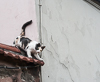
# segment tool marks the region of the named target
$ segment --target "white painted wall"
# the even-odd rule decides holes
[[[43,56],[42,56],[45,62],[45,64],[42,68],[42,82],[100,82],[100,11],[95,8],[89,4],[85,2],[83,1],[85,0],[42,0],[42,39],[45,46],[46,44],[46,48],[43,52]]]
[[[8,44],[12,45],[13,42],[16,37],[20,34],[22,25],[26,22],[30,20],[33,20],[33,24],[32,24],[26,28],[26,36],[27,36],[33,40],[38,40],[38,33],[36,19],[35,3],[35,0],[0,0],[0,43]]]

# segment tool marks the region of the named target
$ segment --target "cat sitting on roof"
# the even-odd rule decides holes
[[[32,20],[31,20],[27,22],[22,26],[22,31],[19,36],[18,35],[16,39],[15,39],[13,44],[18,47],[20,47],[24,49],[25,49],[26,53],[27,51],[27,56],[31,58],[32,58],[31,53],[33,53],[35,57],[39,60],[43,60],[43,59],[39,57],[38,53],[42,52],[45,47],[46,46],[42,46],[39,42],[35,41],[33,41],[25,36],[25,28],[32,23]]]

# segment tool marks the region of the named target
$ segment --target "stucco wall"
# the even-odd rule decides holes
[[[45,64],[42,68],[42,81],[45,82],[100,82],[100,11],[95,8],[89,4],[85,2],[83,1],[85,0],[42,0],[42,40],[46,48],[43,53],[43,56],[42,56],[45,62]]]
[[[36,21],[36,17],[35,4],[35,0],[1,0],[0,3],[0,43],[8,44],[12,45],[13,42],[16,37],[20,34],[22,25],[26,22],[30,20],[33,20],[33,24],[32,24],[26,28],[26,36],[27,36],[33,40],[38,40],[38,34]]]

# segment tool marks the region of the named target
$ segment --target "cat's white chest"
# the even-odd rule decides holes
[[[30,42],[27,46],[28,46],[28,49],[35,50],[35,49],[37,42],[35,41]]]

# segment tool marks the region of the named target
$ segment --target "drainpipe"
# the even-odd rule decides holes
[[[40,43],[42,43],[42,28],[41,30],[42,22],[42,12],[41,14],[42,8],[42,0],[39,0],[39,33],[40,39]]]
[[[41,14],[42,8],[42,0],[39,0],[39,33],[40,43],[42,43],[42,27],[41,29],[42,25],[42,12]],[[42,82],[42,75],[41,66],[39,67],[40,73],[40,82]],[[42,52],[40,55],[41,58],[42,54]]]

